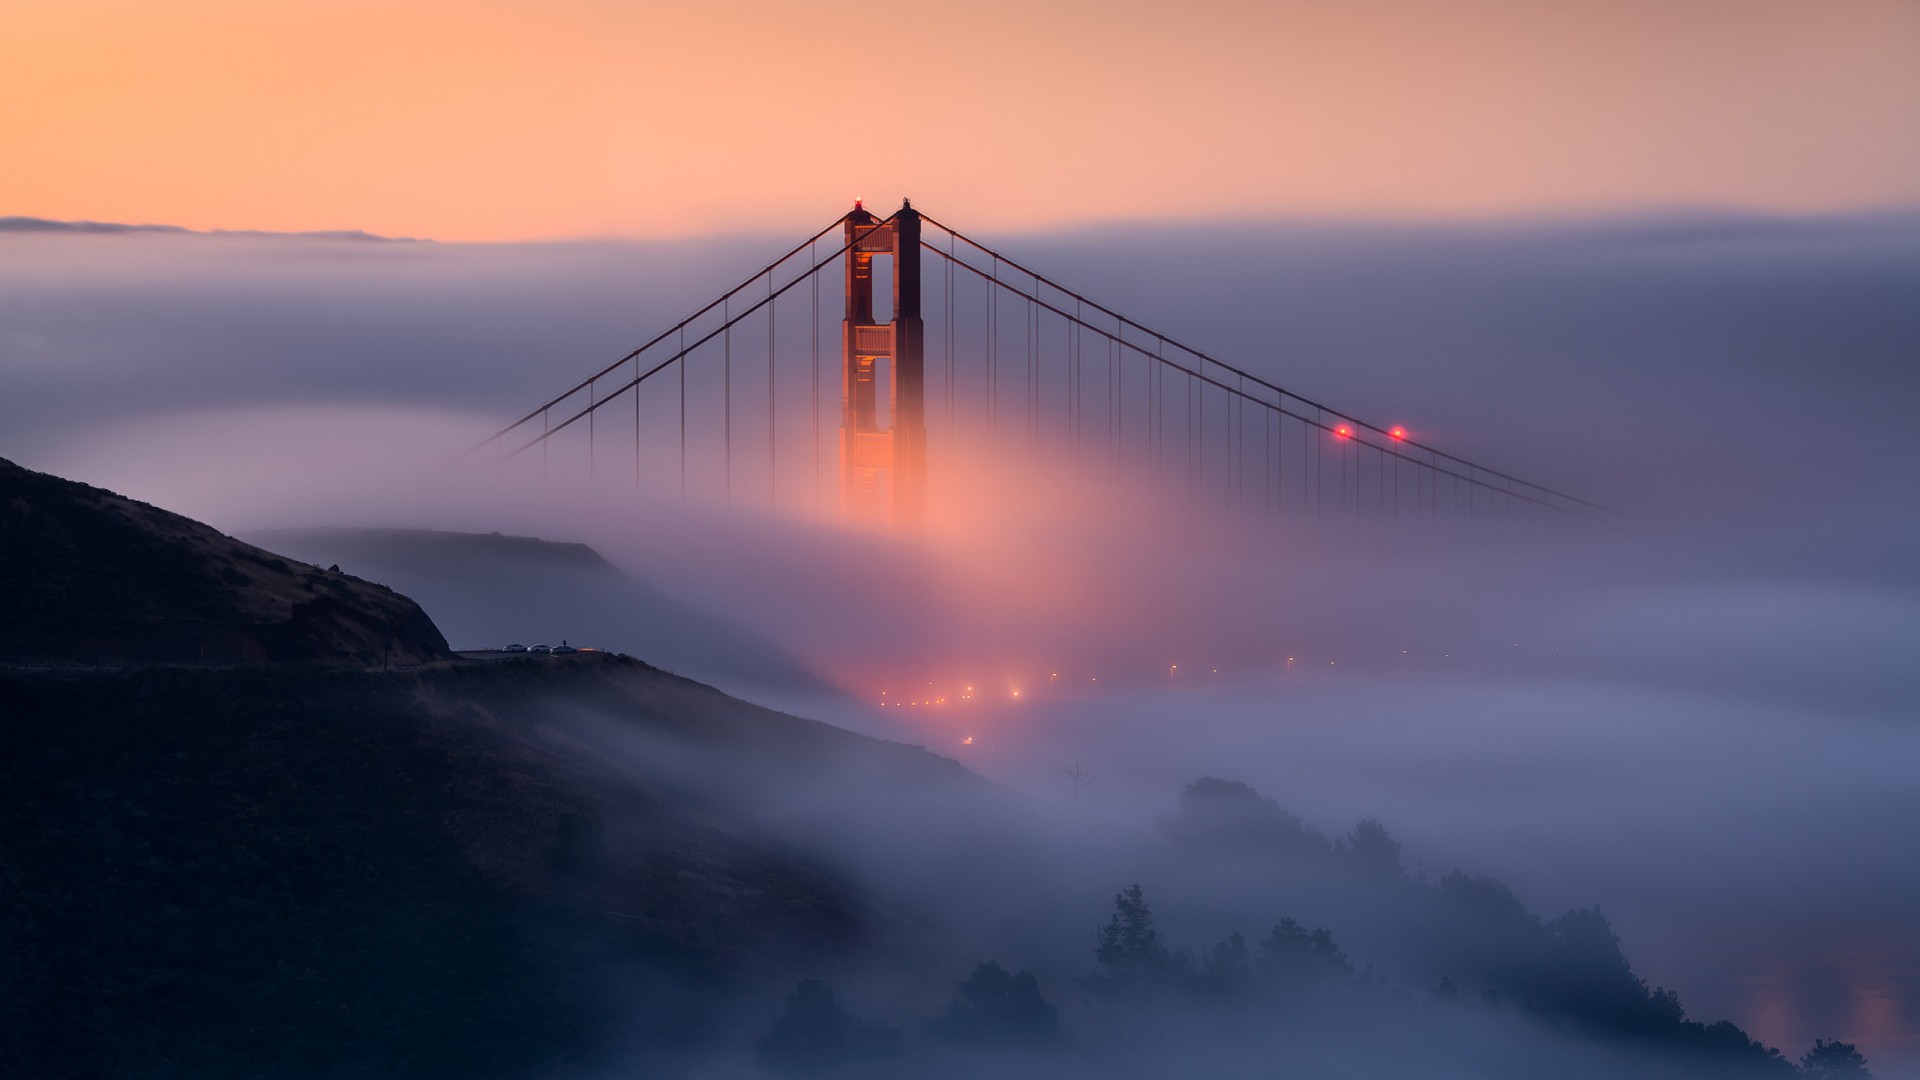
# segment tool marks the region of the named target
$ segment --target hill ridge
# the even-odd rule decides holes
[[[425,663],[450,656],[445,638],[418,604],[385,586],[276,555],[179,514],[93,486],[41,473],[0,457],[0,592],[9,600],[0,613],[0,662],[14,665],[305,662],[351,666]]]

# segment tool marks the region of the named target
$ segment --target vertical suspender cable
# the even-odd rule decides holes
[[[687,502],[687,332],[684,328],[680,333],[680,359],[675,359],[674,366],[680,368],[680,502]]]
[[[774,458],[774,402],[779,399],[774,395],[774,318],[780,309],[780,298],[774,295],[774,267],[766,267],[766,505],[780,505],[780,481]]]
[[[1261,508],[1264,513],[1272,508],[1273,502],[1272,492],[1274,475],[1273,452],[1273,427],[1278,415],[1276,411],[1266,408],[1262,401],[1262,461],[1261,472],[1262,494]]]
[[[1233,506],[1236,513],[1241,507],[1241,490],[1243,486],[1241,444],[1244,440],[1244,398],[1235,397],[1229,403],[1231,407],[1229,429],[1232,440],[1230,464],[1230,471],[1234,479],[1234,489]],[[1244,393],[1244,380],[1237,377],[1236,382]]]
[[[634,502],[639,502],[639,357],[635,356],[634,361]]]
[[[1313,483],[1316,520],[1324,514],[1324,456],[1326,428],[1323,410],[1316,408],[1316,424],[1309,434],[1313,441]]]
[[[1158,484],[1167,460],[1167,371],[1163,362],[1154,364],[1154,482]]]
[[[723,337],[723,436],[724,496],[727,504],[731,505],[731,334],[730,296],[722,311],[726,322]]]
[[[988,357],[989,361],[987,382],[988,396],[987,402],[989,435],[990,439],[997,433],[997,366],[999,287],[999,269],[997,256],[992,262],[992,282],[988,287]]]
[[[1287,416],[1283,411],[1276,410],[1274,418],[1274,447],[1273,466],[1275,475],[1274,496],[1276,516],[1284,518],[1286,513],[1285,492],[1286,468],[1285,440]]]
[[[812,330],[811,345],[812,385],[811,402],[812,458],[815,476],[815,510],[817,515],[822,508],[822,476],[820,439],[820,307],[818,262],[813,242],[809,244],[809,265],[816,268],[809,273],[812,298]]]
[[[1120,397],[1121,385],[1115,369],[1115,342],[1110,339],[1107,343],[1107,395],[1108,425],[1107,436],[1109,461],[1117,466],[1124,463],[1120,461],[1121,403]]]
[[[1080,336],[1078,322],[1081,309],[1080,301],[1076,296],[1075,301],[1076,310],[1075,321],[1067,326],[1070,394],[1069,405],[1069,421],[1073,459],[1078,462],[1080,444],[1078,407],[1080,397],[1078,383],[1079,349]]]
[[[1036,303],[1033,307],[1032,384],[1032,442],[1037,451],[1042,427],[1042,409],[1043,389],[1041,376],[1043,364],[1042,353],[1043,311]],[[1040,287],[1036,284],[1036,294]]]
[[[949,259],[944,262],[945,276],[944,309],[947,368],[946,372],[947,416],[949,433],[953,430],[957,396],[956,356],[955,277],[952,259],[956,242],[955,237],[949,232]]]

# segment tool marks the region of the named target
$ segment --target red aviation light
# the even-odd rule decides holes
[[[1346,424],[1340,424],[1333,429],[1333,433],[1336,437],[1344,439],[1352,437],[1352,428]]]
[[[1388,433],[1390,437],[1397,441],[1403,441],[1407,436],[1405,428],[1397,425],[1389,429]]]

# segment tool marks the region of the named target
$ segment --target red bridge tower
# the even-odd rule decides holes
[[[924,518],[926,495],[926,437],[924,397],[924,326],[921,314],[920,215],[905,200],[899,213],[882,223],[858,204],[845,221],[845,242],[850,246],[846,275],[846,308],[843,326],[843,415],[841,437],[843,512],[850,521],[907,531],[920,528]],[[890,255],[893,263],[891,319],[883,324],[874,320],[873,256]],[[879,387],[884,374],[889,387],[886,412],[882,415]]]

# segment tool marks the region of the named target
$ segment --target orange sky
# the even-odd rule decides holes
[[[1320,0],[1313,2],[1050,0],[872,3],[689,0],[668,4],[606,0],[169,0],[0,0],[0,214],[270,229],[348,228],[449,239],[697,233],[824,223],[857,194],[890,205],[904,192],[935,213],[978,230],[1102,220],[1255,214],[1443,217],[1703,204],[1799,211],[1920,203],[1920,3],[1913,0]]]

